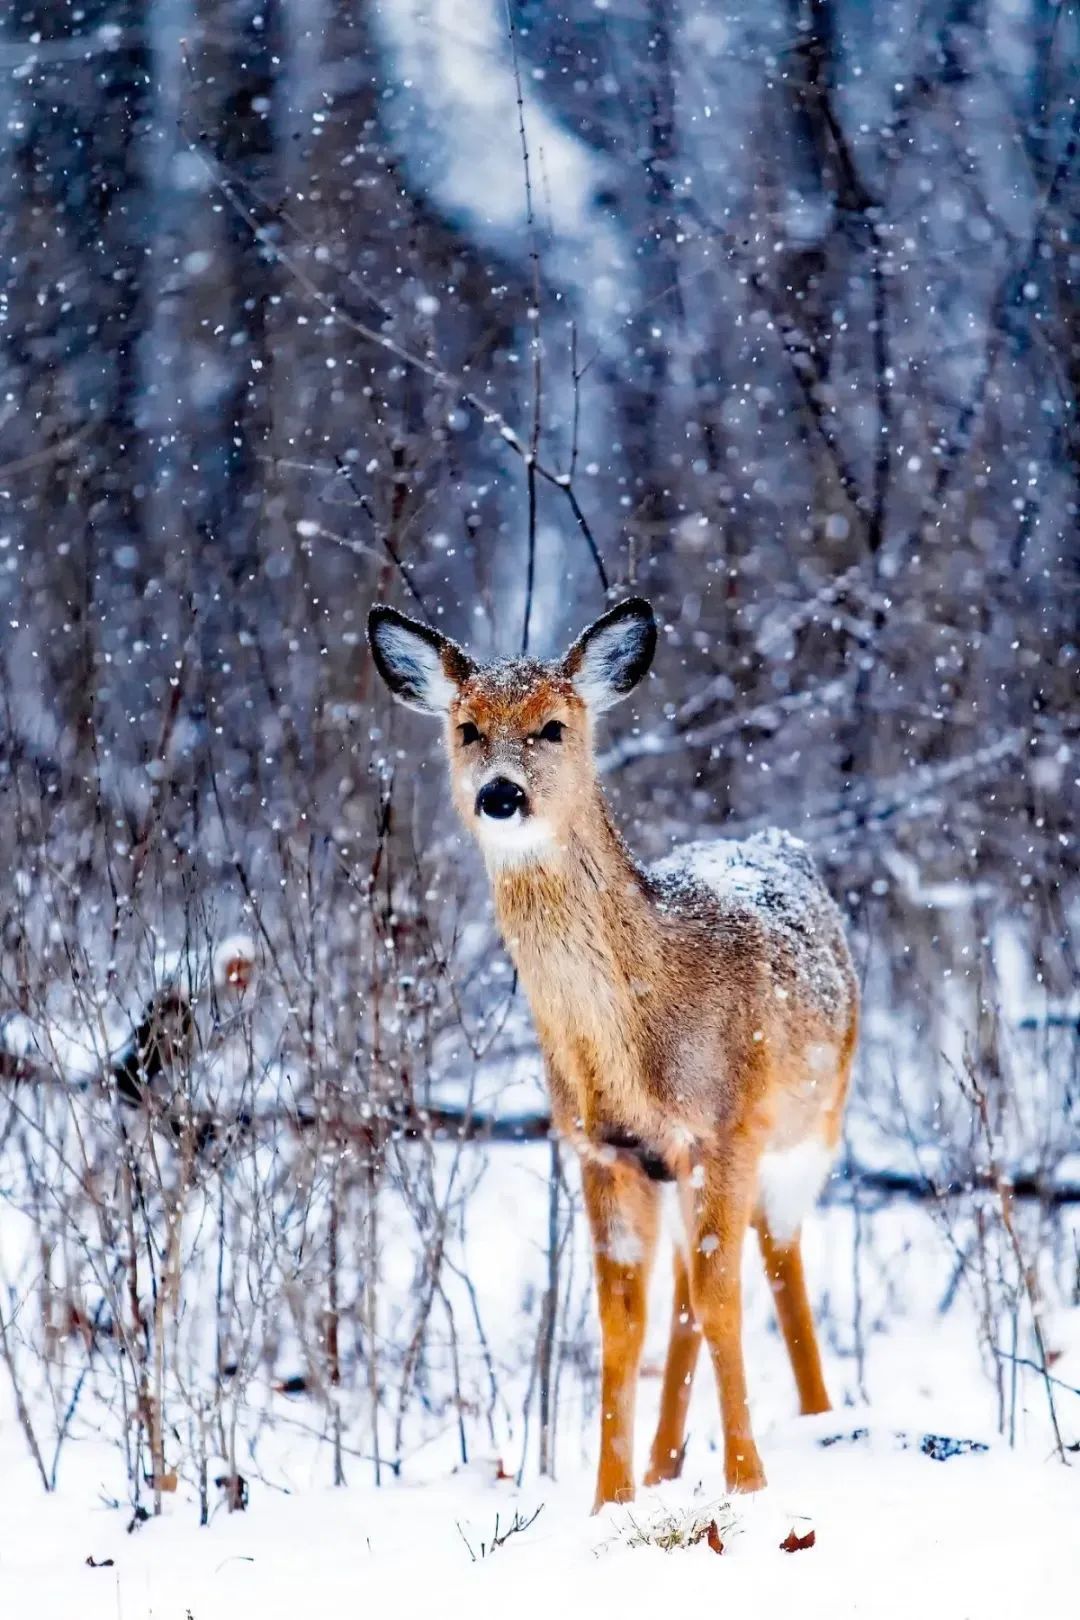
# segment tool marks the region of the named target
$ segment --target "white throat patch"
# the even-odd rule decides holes
[[[492,870],[525,865],[541,860],[555,850],[555,840],[549,823],[542,818],[533,815],[523,816],[519,812],[512,817],[502,821],[480,816],[475,817],[474,826],[477,838],[488,865]]]

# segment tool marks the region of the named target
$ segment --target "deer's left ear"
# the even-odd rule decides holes
[[[603,712],[628,695],[645,676],[653,660],[657,638],[656,621],[650,604],[642,598],[631,598],[610,610],[580,635],[563,659],[563,671],[571,679],[578,694],[593,712]]]
[[[445,714],[461,685],[472,671],[471,661],[457,644],[429,627],[385,606],[375,606],[368,617],[368,636],[377,669],[395,697],[405,705],[427,714]]]

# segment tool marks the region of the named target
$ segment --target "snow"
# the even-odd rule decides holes
[[[752,916],[775,948],[779,945],[798,989],[810,992],[817,1007],[839,1025],[850,1009],[851,980],[840,912],[824,888],[806,843],[781,829],[770,827],[741,840],[715,839],[682,845],[647,870],[661,905],[676,910],[699,901],[704,892],[720,900],[720,914]]]
[[[56,1020],[40,1024],[19,1012],[0,1017],[0,1052],[16,1060],[25,1060],[48,1071],[54,1069],[65,1076],[72,1085],[84,1084],[100,1073],[103,1056],[119,1049],[130,1032],[130,1026],[125,1030],[114,1016],[110,1021],[103,1012],[99,1026],[86,1019],[77,1026],[68,1027]],[[100,1039],[102,1028],[106,1039]]]
[[[33,1492],[24,1470],[7,1469],[0,1578],[5,1614],[94,1620],[229,1620],[246,1613],[272,1620],[295,1615],[478,1613],[574,1617],[610,1612],[667,1614],[742,1606],[753,1616],[779,1615],[797,1604],[800,1615],[907,1617],[914,1611],[987,1620],[1016,1613],[1058,1613],[1076,1578],[1077,1478],[1035,1456],[992,1450],[941,1462],[899,1446],[889,1422],[860,1411],[857,1425],[870,1431],[866,1440],[822,1447],[819,1440],[854,1429],[852,1413],[789,1422],[767,1436],[771,1484],[759,1498],[737,1500],[728,1526],[715,1457],[701,1479],[643,1494],[638,1504],[588,1517],[589,1481],[583,1471],[568,1474],[556,1485],[533,1478],[520,1488],[476,1469],[425,1484],[265,1494],[247,1514],[219,1515],[206,1531],[180,1511],[129,1536],[120,1515],[72,1491],[55,1502]],[[665,1552],[653,1546],[627,1546],[627,1536],[664,1512],[715,1512],[726,1548],[721,1559],[704,1545]],[[478,1549],[519,1510],[524,1518],[541,1507],[534,1525],[481,1560]],[[778,1550],[791,1527],[803,1533],[810,1522],[817,1545],[797,1555]],[[94,1472],[88,1455],[82,1462],[88,1485]]]

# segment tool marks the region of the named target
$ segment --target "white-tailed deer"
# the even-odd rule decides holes
[[[554,1123],[579,1154],[593,1239],[602,1339],[602,1416],[596,1505],[633,1496],[632,1436],[637,1373],[645,1329],[646,1289],[658,1228],[659,1180],[678,1183],[687,1243],[676,1253],[674,1314],[647,1484],[676,1476],[681,1469],[688,1398],[702,1335],[710,1348],[719,1389],[728,1488],[751,1491],[765,1483],[749,1417],[741,1331],[740,1263],[747,1226],[755,1226],[804,1413],[829,1409],[801,1260],[800,1224],[819,1191],[838,1142],[857,1029],[857,986],[840,918],[801,842],[778,831],[684,847],[649,869],[637,864],[612,824],[593,758],[593,718],[629,693],[647,673],[656,646],[656,626],[649,603],[633,598],[603,615],[554,663],[520,659],[478,666],[456,643],[384,606],[371,611],[368,631],[377,668],[401,702],[443,718],[454,800],[486,859],[502,934],[526,990],[546,1062]]]

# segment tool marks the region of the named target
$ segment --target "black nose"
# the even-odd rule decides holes
[[[525,792],[518,784],[504,777],[496,777],[484,785],[477,794],[476,805],[477,813],[496,820],[507,820],[517,812],[525,813],[528,802]]]

